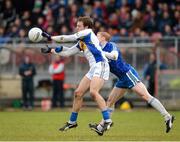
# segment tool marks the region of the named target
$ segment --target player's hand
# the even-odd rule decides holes
[[[51,53],[51,49],[47,44],[46,47],[41,48],[41,53],[46,53],[44,54],[48,53]]]
[[[58,46],[60,47],[56,47],[55,50],[56,53],[60,53],[63,49],[63,46]]]
[[[46,38],[50,41],[51,39],[51,35],[44,31],[43,31],[41,35]]]

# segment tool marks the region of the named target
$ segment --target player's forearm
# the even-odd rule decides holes
[[[70,47],[69,49],[68,49],[64,51],[64,50],[60,52],[57,52],[56,49],[51,49],[51,53],[59,55],[64,57],[68,57],[77,53],[79,51],[72,49],[72,51]]]
[[[118,58],[118,52],[116,51],[111,51],[113,52],[108,53],[110,52],[104,52],[105,56],[109,59],[113,60],[117,60]]]
[[[74,34],[70,35],[63,35],[55,36],[51,36],[51,39],[57,42],[63,42],[76,41],[76,40],[85,36],[86,36],[91,33],[92,30],[90,29],[86,29],[84,30],[83,30]]]
[[[77,40],[77,36],[74,34],[72,35],[64,35],[56,36],[52,36],[51,39],[57,42],[63,42],[76,41]]]
[[[63,51],[69,50],[71,48],[69,47],[63,46]]]

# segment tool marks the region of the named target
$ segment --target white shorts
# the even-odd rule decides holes
[[[86,75],[87,78],[91,80],[92,80],[92,78],[96,76],[97,77],[99,77],[105,80],[108,80],[109,78],[109,73],[110,71],[108,62],[99,62],[95,64],[91,67]]]

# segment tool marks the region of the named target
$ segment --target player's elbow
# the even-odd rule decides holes
[[[114,60],[117,60],[118,58],[118,56],[114,55]]]
[[[113,54],[113,59],[116,60],[118,59],[118,54],[119,53],[115,52]]]
[[[59,41],[57,36],[53,36],[50,38],[54,41],[58,42]]]

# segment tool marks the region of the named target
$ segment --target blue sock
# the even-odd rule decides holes
[[[103,119],[106,120],[110,119],[109,112],[108,110],[104,110],[103,112],[102,110]]]
[[[78,113],[76,112],[72,112],[70,118],[71,123],[72,122],[76,122],[77,120]]]
[[[114,111],[114,109],[108,108],[109,115],[110,114]]]

